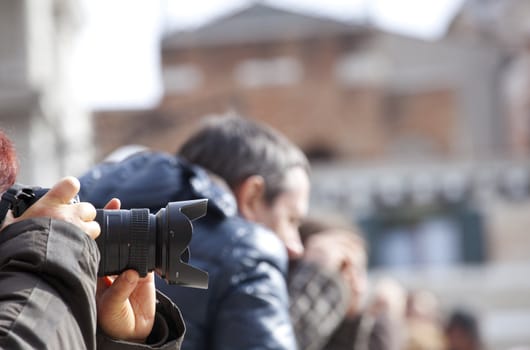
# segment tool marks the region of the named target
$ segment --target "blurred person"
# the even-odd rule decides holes
[[[411,290],[407,293],[406,316],[406,331],[405,350],[444,350],[446,345],[440,318],[440,312],[437,298],[433,293],[425,289]]]
[[[365,314],[372,318],[382,320],[385,325],[385,328],[391,332],[391,341],[387,344],[393,349],[402,349],[404,342],[404,336],[406,329],[405,319],[406,301],[406,291],[400,282],[389,276],[382,276],[372,284],[374,285],[370,293],[366,307]]]
[[[398,281],[393,278],[385,275],[374,283],[374,287],[368,307],[373,315],[387,315],[389,319],[396,322],[396,324],[402,324],[404,320],[406,312],[406,305],[407,293],[405,289]]]
[[[296,258],[302,255],[303,250],[298,231],[300,220],[306,215],[309,199],[309,164],[304,154],[284,136],[266,125],[235,115],[208,117],[200,127],[181,147],[176,156],[158,152],[142,152],[127,158],[119,163],[103,162],[82,177],[83,190],[80,198],[102,206],[109,198],[119,197],[124,207],[146,207],[156,211],[171,201],[208,198],[208,214],[194,223],[193,237],[190,243],[191,263],[209,273],[209,286],[207,290],[198,290],[157,283],[159,289],[180,303],[187,329],[182,349],[227,349],[297,349],[290,317],[286,282],[288,258]]]
[[[79,180],[67,176],[56,184],[17,219],[8,212],[2,219],[0,238],[0,310],[0,349],[38,348],[65,349],[142,349],[162,345],[163,349],[178,349],[184,329],[179,312],[169,300],[163,301],[155,317],[154,282],[152,276],[141,280],[135,271],[126,271],[104,288],[96,288],[97,270],[99,262],[99,252],[94,239],[100,234],[100,226],[94,221],[96,209],[88,203],[69,204],[79,191]],[[0,130],[0,191],[2,195],[15,182],[18,166],[14,146],[4,132]],[[115,199],[106,204],[106,209],[119,209],[119,201]],[[8,210],[7,200],[2,197],[2,209]],[[170,333],[165,331],[170,327],[174,330]]]
[[[463,309],[457,308],[450,313],[445,325],[445,335],[447,345],[446,350],[478,350],[482,349],[481,337],[478,322],[476,316],[469,311]]]
[[[365,241],[355,227],[332,220],[313,217],[304,221],[300,228],[300,233],[305,249],[304,255],[300,260],[292,262],[289,278],[289,290],[292,297],[291,304],[291,312],[297,336],[301,349],[309,350],[326,349],[398,349],[396,342],[396,335],[383,315],[374,316],[365,308],[368,286],[366,265],[367,261],[367,253]]]

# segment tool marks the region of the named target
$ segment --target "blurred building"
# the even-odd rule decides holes
[[[384,32],[371,28],[271,7],[258,3],[232,14],[227,15],[191,32],[169,33],[161,42],[162,73],[166,93],[156,110],[100,112],[98,142],[102,156],[127,140],[134,139],[162,149],[174,150],[189,130],[190,121],[199,116],[233,109],[266,122],[280,129],[296,142],[311,156],[317,158],[364,161],[436,158],[473,159],[503,152],[503,141],[496,137],[501,124],[496,118],[498,110],[495,72],[499,63],[499,51],[484,45],[463,45],[449,40],[433,43]],[[144,132],[143,124],[147,119],[155,129],[150,133]],[[117,136],[113,131],[117,124],[125,126]],[[479,78],[484,84],[474,84]]]
[[[173,152],[204,115],[224,112],[231,109],[274,126],[300,145],[313,161],[312,210],[334,211],[359,221],[367,232],[373,274],[392,273],[409,287],[428,287],[438,294],[447,309],[462,304],[471,307],[480,315],[487,343],[493,350],[530,341],[525,327],[530,321],[530,303],[525,296],[530,290],[530,282],[517,277],[530,268],[530,237],[526,232],[530,208],[526,142],[515,122],[529,126],[526,100],[519,101],[519,116],[510,116],[506,94],[512,85],[520,87],[515,97],[527,92],[519,71],[508,74],[512,59],[523,47],[490,40],[468,28],[466,13],[484,9],[470,1],[454,19],[445,38],[432,42],[385,32],[369,26],[343,22],[257,3],[221,17],[193,31],[168,33],[161,42],[161,66],[165,93],[156,109],[136,111],[99,111],[95,119],[98,159],[102,158],[121,145],[133,143]],[[487,3],[494,7],[504,1],[476,1],[477,4]],[[507,79],[510,74],[521,79],[511,84]]]
[[[67,174],[76,175],[86,168],[92,161],[93,148],[91,142],[91,120],[89,114],[77,106],[69,93],[71,84],[69,79],[70,53],[79,23],[81,13],[78,0],[2,0],[0,4],[0,125],[15,142],[21,165],[19,181],[29,184],[42,185],[50,185],[59,178]]]
[[[507,118],[506,129],[508,133],[508,146],[512,154],[521,157],[528,157],[530,153],[530,24],[529,20],[530,12],[530,2],[523,0],[467,0],[458,14],[451,23],[446,37],[455,39],[463,43],[486,43],[490,46],[498,47],[503,52],[502,63],[499,72],[501,95],[501,108]]]

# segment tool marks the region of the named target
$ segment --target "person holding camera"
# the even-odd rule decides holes
[[[0,237],[0,349],[145,349],[150,348],[179,349],[184,331],[184,326],[179,311],[173,303],[161,295],[156,295],[153,274],[141,279],[136,271],[128,270],[113,279],[108,278],[96,279],[100,253],[94,240],[100,233],[100,226],[95,220],[96,210],[92,204],[84,202],[70,204],[80,189],[80,182],[74,177],[65,177],[56,184],[42,197],[17,218],[8,214],[2,220]],[[5,134],[0,130],[0,193],[4,193],[16,180],[17,162],[13,144]],[[106,205],[106,209],[119,209],[120,200],[112,199]]]

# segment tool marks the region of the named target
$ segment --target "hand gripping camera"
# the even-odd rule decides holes
[[[207,208],[207,199],[171,202],[155,214],[151,214],[148,209],[113,210],[97,209],[96,221],[100,224],[101,232],[96,241],[101,257],[98,270],[98,276],[112,275],[119,274],[128,269],[135,269],[142,278],[149,272],[153,270],[170,284],[206,289],[208,285],[208,273],[188,264],[190,255],[188,245],[192,237],[192,221],[205,215]],[[27,187],[16,184],[3,194],[0,204],[0,219],[3,220],[10,209],[15,217],[19,216],[49,190],[36,187]]]

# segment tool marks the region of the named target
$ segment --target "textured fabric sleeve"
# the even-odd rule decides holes
[[[349,294],[346,287],[342,282],[339,276],[325,270],[314,264],[300,260],[290,271],[288,286],[290,298],[290,314],[299,347],[304,350],[314,350],[322,348],[342,321],[346,313],[349,302]]]
[[[176,305],[163,294],[157,292],[157,307],[155,323],[151,332],[145,344],[134,343],[113,339],[107,336],[98,330],[97,339],[97,346],[98,350],[110,349],[115,350],[153,349],[174,350],[179,350],[185,333],[185,326],[180,312]]]
[[[95,349],[96,315],[95,298],[96,278],[99,255],[95,242],[75,226],[65,222],[43,218],[22,221],[6,227],[0,234],[0,311],[0,349],[38,348],[69,349]]]

